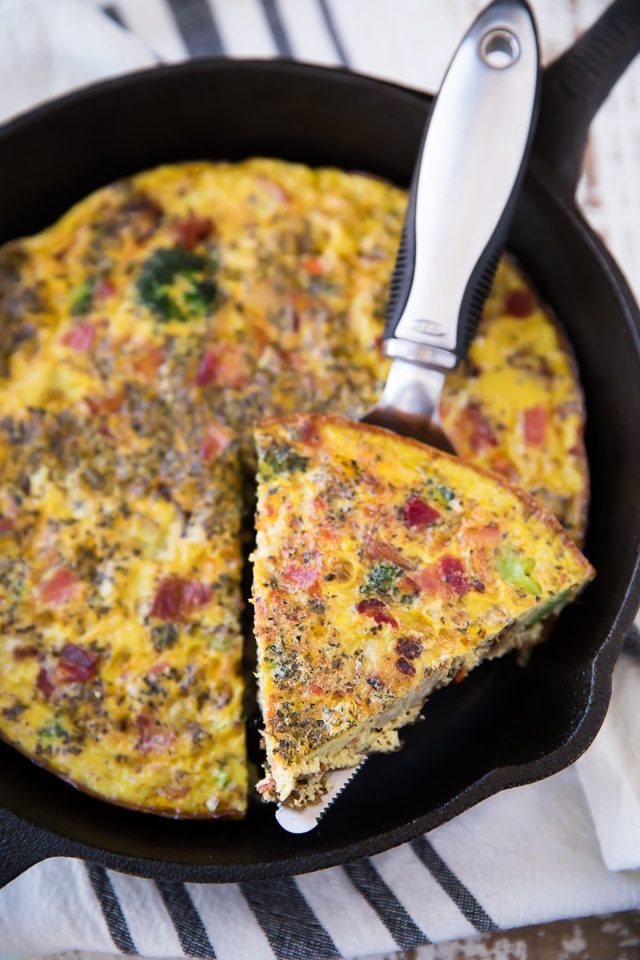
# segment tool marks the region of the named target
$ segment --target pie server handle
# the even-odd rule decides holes
[[[452,368],[464,354],[475,331],[512,216],[531,143],[537,111],[540,72],[537,34],[532,14],[524,0],[496,0],[478,15],[460,44],[448,68],[423,137],[411,187],[402,237],[392,282],[384,339],[386,355],[444,370]]]

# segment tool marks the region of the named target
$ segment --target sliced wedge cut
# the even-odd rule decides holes
[[[462,676],[499,648],[501,632],[515,622],[529,623],[570,602],[595,573],[556,519],[529,495],[496,476],[412,440],[337,416],[303,415],[266,421],[256,431],[259,466],[257,544],[254,556],[255,629],[258,649],[258,681],[267,759],[265,777],[257,786],[264,798],[302,807],[322,794],[325,772],[355,765],[368,753],[398,749],[398,729],[416,719],[429,692]]]

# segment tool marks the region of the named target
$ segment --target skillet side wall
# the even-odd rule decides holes
[[[623,616],[616,622],[631,582],[640,532],[636,492],[640,485],[639,410],[640,361],[614,275],[605,274],[598,245],[579,218],[530,178],[514,226],[511,246],[567,326],[582,373],[589,410],[588,444],[593,476],[593,499],[588,552],[600,575],[581,603],[564,615],[549,644],[537,652],[528,671],[517,670],[511,658],[483,666],[461,687],[441,691],[427,706],[427,719],[439,733],[427,740],[422,724],[406,732],[407,748],[391,758],[373,758],[317,832],[301,839],[281,833],[269,809],[254,807],[246,824],[174,822],[111,807],[77,792],[5,746],[0,747],[4,773],[0,787],[1,806],[74,842],[54,845],[57,854],[81,855],[126,871],[175,879],[226,881],[312,870],[385,849],[435,826],[502,788],[544,777],[572,761],[594,738],[609,700],[610,673],[623,631],[635,611],[628,595]],[[340,72],[280,63],[199,61],[110,82],[35,111],[0,131],[0,242],[42,229],[77,200],[111,180],[163,162],[201,158],[232,159],[258,154],[372,172],[407,187],[430,100],[402,89]],[[53,853],[52,840],[42,833],[25,851],[22,867]],[[6,835],[14,828],[19,842],[20,821],[11,820]]]

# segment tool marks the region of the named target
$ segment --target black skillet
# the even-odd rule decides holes
[[[533,157],[508,243],[562,320],[577,354],[588,407],[587,445],[593,478],[587,553],[599,574],[580,602],[564,613],[549,642],[538,650],[525,671],[508,658],[482,666],[461,686],[442,690],[428,703],[425,721],[406,731],[404,750],[390,757],[372,758],[314,833],[295,838],[280,831],[269,808],[253,806],[245,823],[179,822],[119,809],[82,794],[4,745],[0,747],[0,885],[35,863],[52,856],[75,856],[132,874],[182,881],[240,881],[309,871],[379,852],[431,829],[499,790],[544,778],[573,762],[594,739],[609,703],[611,672],[639,601],[637,568],[640,539],[640,316],[626,282],[603,245],[577,211],[573,197],[591,119],[640,46],[640,2],[616,0],[592,30],[545,72],[539,126]],[[76,201],[107,182],[160,163],[198,158],[235,160],[256,154],[372,172],[406,187],[432,100],[422,94],[349,73],[286,62],[199,61],[127,76],[53,102],[5,126],[0,135],[0,242],[42,229]]]

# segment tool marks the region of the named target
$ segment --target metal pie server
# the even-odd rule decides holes
[[[362,420],[454,453],[439,423],[438,406],[445,375],[463,357],[474,334],[489,289],[516,202],[531,143],[537,109],[540,70],[536,27],[525,0],[495,0],[478,16],[460,43],[445,76],[419,150],[390,295],[384,341],[385,354],[393,359],[381,400]],[[320,801],[299,810],[280,805],[275,815],[280,825],[291,833],[311,831],[359,767],[329,772],[327,792]]]

